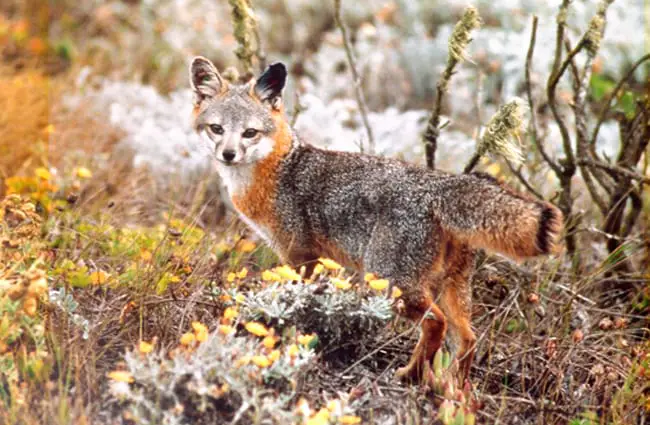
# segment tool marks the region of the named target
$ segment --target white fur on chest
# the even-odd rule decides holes
[[[221,179],[227,190],[230,197],[241,195],[246,191],[251,184],[253,179],[253,166],[251,165],[228,166],[221,163],[222,162],[217,162],[217,170]]]
[[[231,199],[235,196],[243,196],[248,189],[252,182],[253,176],[253,166],[243,165],[245,166],[227,166],[217,162],[217,169],[222,181],[227,189],[228,194]],[[234,205],[233,205],[241,219],[252,229],[274,250],[275,246],[273,235],[266,227],[257,223],[243,213]]]

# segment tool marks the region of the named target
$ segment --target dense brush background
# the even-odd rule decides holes
[[[475,0],[483,26],[472,33],[466,61],[457,66],[443,101],[435,167],[461,173],[488,122],[500,106],[516,97],[534,101],[518,136],[526,158],[520,166],[488,154],[476,168],[560,205],[568,214],[568,250],[556,257],[516,264],[497,256],[482,255],[473,282],[473,324],[479,339],[471,387],[459,387],[454,378],[454,338],[436,358],[430,377],[420,385],[395,382],[393,372],[406,362],[418,335],[414,325],[393,316],[391,307],[400,293],[386,294],[382,280],[366,279],[325,260],[314,277],[278,264],[275,256],[232,213],[205,149],[189,124],[192,101],[186,69],[193,55],[207,56],[222,70],[233,66],[243,73],[231,8],[248,4],[248,24],[256,27],[266,61],[285,61],[291,73],[284,97],[287,112],[305,141],[332,149],[356,151],[369,143],[332,0],[156,0],[84,1],[2,0],[0,12],[0,424],[339,424],[644,424],[650,417],[650,359],[647,328],[650,305],[650,65],[643,61],[650,49],[650,4],[644,0],[617,0],[608,7],[603,38],[593,58],[583,49],[567,67],[549,100],[547,88],[556,55],[559,1]],[[436,96],[436,84],[448,60],[448,40],[467,3],[463,0],[342,0],[341,17],[348,31],[377,153],[425,164],[422,136]],[[603,1],[575,0],[568,5],[560,60],[577,45]],[[580,124],[584,122],[589,136],[600,126],[588,152],[579,152]],[[525,71],[534,14],[539,18],[528,82]],[[571,174],[562,127],[567,128],[576,171]],[[581,170],[579,160],[596,161],[602,166]],[[256,54],[253,71],[262,67]]]

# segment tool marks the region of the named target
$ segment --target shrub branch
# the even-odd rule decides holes
[[[369,123],[368,116],[367,107],[364,94],[362,89],[361,80],[356,67],[356,63],[350,41],[348,36],[347,29],[343,21],[341,14],[341,0],[334,0],[334,7],[335,11],[334,16],[335,22],[341,33],[349,67],[352,74],[355,92],[355,96],[362,119],[368,138],[368,152],[372,154],[375,152],[375,144],[372,130]],[[361,144],[361,151],[363,152],[363,145]]]
[[[436,86],[436,96],[432,112],[423,135],[422,140],[425,146],[425,154],[427,165],[431,169],[435,168],[435,154],[437,147],[437,140],[440,130],[440,117],[442,105],[442,100],[448,89],[448,85],[457,64],[466,59],[466,48],[471,40],[470,36],[472,31],[480,27],[481,20],[477,10],[473,7],[468,7],[465,10],[461,19],[456,25],[449,40],[449,50],[447,64]]]

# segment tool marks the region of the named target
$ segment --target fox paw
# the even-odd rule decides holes
[[[418,383],[423,382],[428,375],[431,370],[430,366],[428,362],[424,362],[423,364],[414,364],[410,363],[404,367],[398,368],[394,375],[396,379],[406,382],[413,383]]]

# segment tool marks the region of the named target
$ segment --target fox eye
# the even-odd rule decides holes
[[[222,126],[217,124],[211,124],[209,127],[211,131],[212,132],[217,135],[222,135],[224,132],[224,130]]]
[[[242,134],[243,137],[246,138],[252,138],[256,136],[258,132],[259,131],[252,128],[247,128]]]

